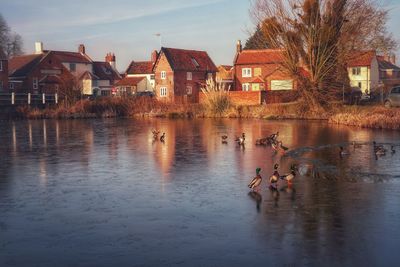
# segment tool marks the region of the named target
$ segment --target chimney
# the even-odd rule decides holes
[[[391,57],[391,61],[390,62],[394,65],[396,65],[396,55],[393,53]]]
[[[107,53],[106,58],[105,56],[105,61],[109,63],[115,70],[116,68],[116,58],[114,53]]]
[[[156,50],[154,50],[151,55],[151,61],[154,65],[156,61],[158,56],[158,51]]]
[[[43,53],[43,43],[41,42],[35,42],[35,54],[39,54]]]
[[[85,54],[85,48],[84,44],[80,44],[78,50],[79,53],[84,54]]]
[[[237,53],[241,53],[242,51],[242,47],[241,40],[238,40],[237,43]]]

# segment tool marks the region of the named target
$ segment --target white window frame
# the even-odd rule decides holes
[[[3,71],[3,62],[4,61],[0,60],[0,71]]]
[[[167,97],[167,87],[161,87],[159,88],[160,92],[160,97]]]
[[[192,76],[192,72],[187,72],[187,80],[190,80],[191,81],[193,77]]]
[[[244,78],[248,78],[252,77],[252,69],[250,68],[242,68],[242,77]]]
[[[352,70],[352,75],[356,76],[360,76],[361,74],[361,67],[353,67]]]
[[[33,89],[36,89],[34,90],[38,89],[38,78],[37,77],[33,77],[33,81],[32,79],[33,85]]]
[[[166,79],[167,75],[166,71],[161,71],[161,79],[164,80]]]
[[[193,87],[192,86],[188,86],[186,87],[187,95],[192,95],[193,93]]]
[[[250,83],[243,83],[242,86],[242,91],[250,91]]]

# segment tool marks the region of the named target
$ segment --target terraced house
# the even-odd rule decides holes
[[[77,52],[47,50],[43,50],[43,45],[40,41],[35,44],[35,53],[33,54],[14,57],[9,60],[9,87],[11,91],[23,93],[54,93],[59,92],[67,88],[70,89],[79,90],[84,95],[97,95],[101,94],[106,95],[110,94],[112,88],[115,81],[122,79],[113,66],[116,62],[108,61],[103,62],[99,61],[93,61],[86,53],[84,45],[80,45]]]
[[[155,93],[157,98],[161,100],[178,103],[197,103],[199,100],[199,94],[201,87],[205,85],[207,79],[215,79],[217,68],[207,53],[208,52],[202,51],[190,50],[162,47],[154,65],[153,70],[155,77]]]

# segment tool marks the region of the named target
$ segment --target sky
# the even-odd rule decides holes
[[[85,0],[0,0],[0,12],[3,16],[12,30],[22,36],[24,43],[24,52],[33,54],[35,41],[42,41],[45,50],[58,50],[77,51],[78,44],[85,44],[86,52],[93,60],[104,60],[105,55],[109,52],[115,52],[118,70],[123,73],[131,61],[150,60],[151,51],[160,49],[160,44],[165,47],[202,50],[207,51],[216,65],[225,64],[232,64],[235,53],[236,41],[240,39],[244,43],[254,26],[249,15],[250,0]],[[395,37],[400,41],[400,0],[382,0],[381,3],[390,10],[388,27]],[[161,38],[155,35],[161,33]],[[397,58],[400,62],[400,53]]]

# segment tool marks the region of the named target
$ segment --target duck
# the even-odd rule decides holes
[[[270,135],[269,138],[270,140],[275,141],[276,141],[279,135],[279,131],[278,131],[275,133]]]
[[[262,181],[262,178],[260,174],[261,168],[256,168],[256,175],[251,181],[248,185],[248,187],[254,191],[258,191],[259,189],[259,187]]]
[[[221,137],[221,141],[223,144],[227,144],[227,142],[228,136],[226,135],[222,135]]]
[[[160,141],[163,142],[165,141],[165,134],[164,132],[160,138]]]
[[[244,146],[245,138],[245,133],[242,133],[241,137],[236,138],[235,140],[238,144],[240,146]]]
[[[352,143],[354,149],[359,148],[363,147],[362,146],[361,144],[357,144],[354,140]]]
[[[154,139],[158,139],[158,135],[160,132],[161,131],[152,130],[153,137]]]
[[[292,180],[295,178],[296,174],[296,170],[297,168],[295,164],[292,164],[290,170],[291,170],[290,173],[280,176],[280,179],[287,181],[288,186],[290,186],[292,184]]]
[[[284,146],[283,145],[281,141],[276,141],[272,143],[271,142],[271,146],[275,151],[279,152],[277,151],[281,151],[286,152],[284,151],[288,150],[288,148]]]
[[[271,190],[272,189],[277,189],[277,184],[279,180],[280,176],[278,171],[279,165],[280,164],[275,164],[274,167],[274,171],[272,175],[273,176],[270,176],[269,180]]]
[[[339,151],[340,155],[341,156],[345,156],[350,155],[350,152],[342,147],[341,145],[340,147],[340,153]]]
[[[396,149],[395,151],[393,144],[391,147],[391,153],[394,154],[396,153]]]
[[[255,143],[255,145],[260,146],[266,146],[267,144],[267,138],[260,138],[262,139],[257,139]]]
[[[375,141],[373,141],[374,153],[378,156],[382,156],[386,154],[386,149],[381,145],[377,145]]]

